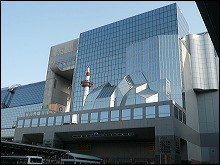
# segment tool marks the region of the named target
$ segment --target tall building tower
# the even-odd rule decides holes
[[[89,67],[87,68],[86,77],[84,81],[81,81],[81,86],[84,87],[85,91],[84,89],[83,102],[82,106],[84,106],[86,98],[89,93],[89,88],[95,85],[94,84],[91,80],[90,82],[90,68]]]

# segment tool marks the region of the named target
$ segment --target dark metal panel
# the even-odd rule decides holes
[[[212,41],[218,55],[219,57],[219,1],[195,1],[198,8],[205,24]]]

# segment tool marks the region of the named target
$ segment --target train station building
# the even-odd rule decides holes
[[[28,85],[32,89],[37,91],[33,93],[33,98],[20,95],[28,86],[15,86],[9,89],[2,89],[2,111],[5,116],[9,115],[8,110],[18,109],[20,116],[14,117],[13,122],[4,120],[3,139],[11,139],[15,142],[56,148],[70,151],[74,153],[91,155],[101,158],[104,163],[125,163],[129,164],[152,163],[172,164],[185,163],[219,163],[219,59],[209,35],[207,32],[198,32],[198,34],[190,34],[188,25],[183,14],[175,2],[169,5],[134,16],[81,33],[78,38],[51,47],[46,80],[42,82]],[[28,100],[20,105],[24,99]],[[14,106],[15,101],[20,103]]]

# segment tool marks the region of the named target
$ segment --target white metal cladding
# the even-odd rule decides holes
[[[194,34],[190,34],[188,37],[189,41],[188,39],[190,49],[191,59],[192,70],[193,86],[194,89],[201,89],[205,90],[210,89],[218,89],[218,80],[217,71],[216,67],[217,67],[216,63],[214,46],[213,46],[212,42],[208,33],[202,35]]]

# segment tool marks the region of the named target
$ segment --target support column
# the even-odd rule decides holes
[[[48,147],[63,149],[63,144],[62,142],[56,134],[52,131],[51,132],[49,131],[47,132],[45,132],[44,135],[43,142],[43,146]]]
[[[180,146],[180,138],[177,137],[173,135],[167,135],[165,136],[156,136],[155,141],[156,145],[154,146],[156,147],[155,154],[155,158],[156,164],[179,164],[181,163]]]
[[[174,128],[173,121],[170,119],[162,118],[158,118],[157,120],[156,118],[155,129],[155,160],[156,164],[180,164],[181,162],[181,155],[180,153],[181,149],[180,138],[174,135]]]

